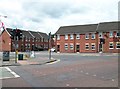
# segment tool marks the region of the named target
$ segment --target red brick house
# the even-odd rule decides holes
[[[120,32],[118,28],[118,23],[120,22],[105,22],[103,23],[96,24],[82,25],[68,26],[64,26],[60,27],[56,33],[55,34],[55,45],[57,52],[67,52],[72,53],[70,52],[74,53],[76,52],[85,53],[98,53],[96,52],[118,53],[119,50],[120,52]]]
[[[22,30],[23,37],[21,41],[20,39],[17,43],[18,52],[19,51],[24,51],[22,52],[27,51],[34,51],[32,50],[37,51],[44,50],[48,50],[49,46],[49,38],[47,34],[46,33],[38,32],[30,31]],[[0,43],[1,43],[0,50],[1,51],[15,51],[15,44],[14,40],[11,39],[10,36],[11,38],[11,33],[12,29],[10,28],[6,28],[5,31],[4,29],[0,35],[0,40],[1,38]]]

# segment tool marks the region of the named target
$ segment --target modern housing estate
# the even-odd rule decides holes
[[[49,46],[49,37],[46,33],[31,31],[22,30],[23,37],[21,41],[20,39],[17,43],[18,52],[19,51],[23,51],[21,52],[28,51],[37,51],[44,50],[48,50]],[[15,44],[14,40],[11,39],[10,36],[11,38],[11,33],[12,29],[11,28],[7,28],[3,30],[0,36],[0,46],[1,44],[0,49],[0,51],[15,51]]]
[[[55,34],[55,45],[57,52],[62,52],[77,53],[75,52],[84,53],[96,53],[100,52],[109,53],[116,53],[120,52],[120,29],[119,27],[120,23],[119,21],[116,21],[112,22],[104,22],[97,24],[78,25],[70,26],[64,26],[60,27],[56,33]]]

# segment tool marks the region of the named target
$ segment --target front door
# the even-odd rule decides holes
[[[76,45],[76,52],[80,52],[80,45]]]
[[[103,50],[103,44],[99,44],[99,52],[102,52]]]
[[[60,50],[60,45],[57,45],[57,52],[61,51]]]

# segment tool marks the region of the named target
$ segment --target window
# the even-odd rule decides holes
[[[29,42],[31,38],[29,36]]]
[[[120,42],[117,42],[116,45],[116,49],[120,49]]]
[[[91,35],[91,39],[95,39],[95,33],[92,33]]]
[[[113,32],[111,30],[109,33],[109,37],[113,37]]]
[[[34,38],[33,37],[32,42],[34,42]]]
[[[27,40],[27,35],[26,37],[26,42]]]
[[[99,38],[100,38],[104,37],[102,36],[102,32],[99,33]]]
[[[120,31],[119,31],[116,33],[117,37],[120,37]]]
[[[80,35],[78,33],[76,36],[76,39],[80,39]]]
[[[113,49],[114,48],[113,43],[114,42],[109,42],[109,49]]]
[[[88,50],[89,50],[89,43],[86,43],[85,45],[85,49]]]
[[[74,39],[74,35],[72,34],[70,34],[70,39]]]
[[[60,40],[60,35],[57,35],[57,40]]]
[[[65,38],[66,41],[68,39],[68,35],[66,33]]]
[[[94,50],[95,50],[95,43],[92,43],[91,45],[91,49]]]
[[[89,34],[85,34],[85,39],[89,39]]]
[[[68,44],[65,44],[65,50],[68,50]]]
[[[74,46],[73,44],[70,44],[70,50],[73,50]]]

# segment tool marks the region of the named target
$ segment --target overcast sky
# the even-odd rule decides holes
[[[7,18],[2,18],[2,20],[5,24],[6,27],[15,28],[19,28],[25,30],[30,30],[43,32],[48,33],[51,31],[53,33],[54,33],[58,30],[60,26],[75,25],[89,24],[103,22],[113,21],[117,21],[118,19],[118,4],[119,0],[0,0],[0,15],[7,15]]]

